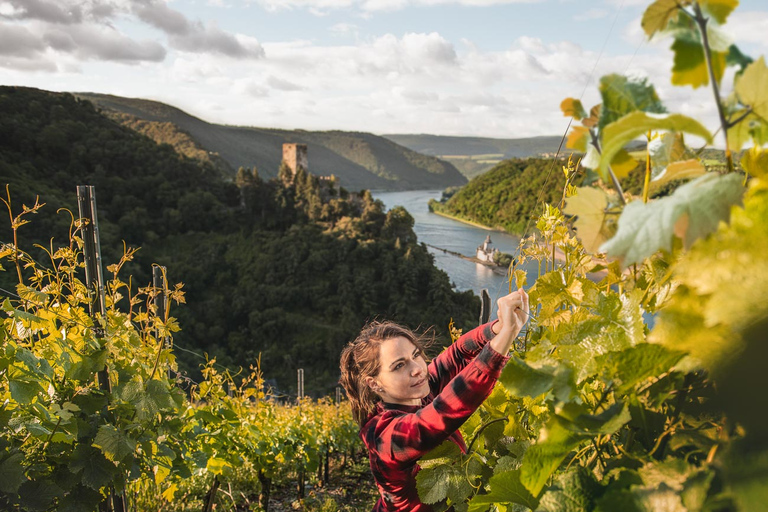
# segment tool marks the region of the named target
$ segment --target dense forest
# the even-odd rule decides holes
[[[230,366],[254,364],[260,355],[265,376],[287,393],[295,388],[295,369],[305,368],[306,392],[318,395],[332,391],[338,377],[338,356],[343,344],[353,338],[364,322],[376,318],[397,320],[414,328],[434,326],[441,341],[451,320],[465,329],[476,322],[480,301],[470,292],[456,293],[445,274],[434,266],[432,257],[416,239],[411,216],[400,207],[387,212],[367,191],[352,193],[332,182],[301,171],[291,178],[283,168],[280,179],[264,179],[256,169],[240,169],[235,179],[226,179],[214,165],[180,155],[168,144],[159,144],[99,113],[90,102],[72,96],[16,87],[0,87],[0,183],[9,185],[14,215],[38,198],[46,204],[29,224],[19,228],[19,245],[41,262],[46,256],[36,245],[57,247],[67,242],[72,218],[66,209],[76,214],[76,185],[94,185],[96,189],[104,266],[119,260],[125,244],[141,248],[123,272],[132,276],[132,288],[149,285],[152,263],[167,266],[170,283],[183,282],[187,303],[171,308],[183,328],[174,338],[182,368],[194,373],[202,359],[184,349],[217,357],[219,362]],[[14,290],[16,273],[0,272],[1,287]],[[2,223],[0,241],[10,240],[10,222]]]

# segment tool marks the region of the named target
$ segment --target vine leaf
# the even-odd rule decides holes
[[[676,38],[671,47],[674,54],[674,61],[671,80],[672,84],[680,86],[689,85],[694,88],[709,85],[709,75],[704,48],[700,42],[682,38]],[[728,52],[721,52],[712,50],[711,55],[712,67],[715,79],[719,84],[725,71]]]
[[[537,397],[549,391],[552,387],[555,381],[555,377],[554,372],[533,368],[516,356],[512,356],[503,370],[499,380],[509,392],[512,396],[521,397],[526,396]]]
[[[739,4],[739,0],[698,0],[703,10],[707,13],[719,24],[724,24],[731,13]]]
[[[590,140],[590,133],[588,128],[581,126],[574,126],[569,133],[566,144],[567,148],[582,152],[587,152],[587,146]]]
[[[92,446],[101,449],[102,453],[110,460],[118,463],[134,453],[136,446],[136,442],[117,430],[115,426],[108,424],[100,426]]]
[[[620,393],[626,393],[639,383],[650,377],[657,376],[670,370],[685,354],[682,352],[670,350],[658,344],[642,343],[618,352],[611,352],[597,357],[596,362],[602,369],[606,381],[613,381],[618,384],[616,390]]]
[[[608,125],[628,114],[635,111],[641,111],[660,114],[667,112],[653,86],[647,83],[646,79],[631,79],[619,74],[609,74],[601,78],[599,88],[603,102],[598,126],[601,131]]]
[[[417,487],[421,501],[427,504],[434,504],[449,498],[452,503],[461,503],[472,494],[473,488],[467,480],[464,470],[460,464],[444,463],[434,465],[421,469],[416,477]]]
[[[709,173],[678,188],[673,195],[644,204],[640,201],[633,201],[626,206],[618,222],[618,230],[615,236],[599,249],[610,256],[622,258],[625,265],[638,263],[662,249],[670,251],[676,228],[683,239],[686,248],[690,248],[694,241],[714,231],[720,221],[728,221],[731,207],[741,201],[744,189],[741,183],[741,177],[735,174],[720,176],[715,173]]]
[[[23,461],[24,463],[24,454],[16,452],[11,455],[0,463],[0,491],[11,494],[15,494],[19,488],[27,479],[25,475]]]
[[[698,159],[690,159],[670,163],[650,184],[650,190],[652,194],[664,185],[672,181],[696,178],[707,173],[706,169]]]
[[[574,225],[577,235],[585,249],[591,253],[596,253],[600,247],[607,239],[604,227],[606,216],[605,210],[608,204],[607,194],[601,189],[592,187],[578,187],[576,195],[569,198],[563,211],[565,214],[577,217]]]
[[[750,175],[764,178],[768,176],[768,150],[754,146],[743,153],[741,157],[741,163],[744,168]]]
[[[675,19],[679,14],[679,9],[684,6],[691,4],[691,0],[656,0],[644,12],[641,22],[642,27],[647,35],[651,37],[658,32],[664,31],[671,20]]]
[[[617,153],[623,149],[625,145],[637,137],[651,131],[657,131],[662,130],[676,132],[683,132],[698,136],[711,143],[712,137],[708,130],[699,122],[682,114],[660,115],[650,114],[643,112],[637,111],[626,115],[620,119],[606,126],[602,133],[603,147],[599,168],[602,179],[607,182],[608,178],[607,167]]]
[[[580,100],[573,98],[567,98],[561,102],[561,109],[565,117],[573,117],[577,121],[582,119],[588,117],[588,115],[582,104]]]
[[[538,501],[522,483],[520,479],[520,470],[511,470],[498,473],[491,477],[489,481],[490,491],[488,494],[474,496],[468,503],[468,512],[485,512],[490,504],[510,503],[514,503],[522,505],[532,510],[536,510],[538,505]]]
[[[744,105],[752,106],[752,111],[764,120],[768,120],[768,67],[766,67],[765,58],[761,56],[759,59],[748,66],[736,82],[735,87],[735,92],[739,100]]]
[[[603,489],[587,469],[581,466],[577,467],[557,476],[554,483],[541,498],[537,512],[590,512],[594,510],[595,500],[602,495]]]

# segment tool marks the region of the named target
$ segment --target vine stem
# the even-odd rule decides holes
[[[721,127],[725,141],[725,150],[728,169],[728,173],[733,172],[733,159],[728,140],[728,132],[729,124],[725,116],[720,94],[719,85],[715,76],[712,60],[712,55],[707,30],[707,26],[709,19],[705,17],[698,2],[693,2],[694,14],[693,18],[697,25],[702,38],[703,47],[710,81],[717,109]]]
[[[477,433],[473,437],[467,450],[467,454],[471,453],[473,445],[479,436],[486,428],[492,424],[502,421],[508,421],[508,417],[504,417],[488,421],[488,422],[481,426]]]
[[[17,228],[13,214],[11,204],[10,190],[9,189],[10,185],[6,183],[6,193],[7,199],[2,199],[8,209],[13,235],[13,255],[18,277],[19,284],[23,285],[23,279],[19,262],[17,232]]]
[[[618,193],[619,199],[622,205],[626,205],[627,204],[626,200],[624,196],[624,192],[617,178],[609,164],[607,168],[610,177],[614,188]],[[601,149],[600,144],[595,131],[591,129],[589,131],[592,142],[592,144],[599,153],[601,153]]]

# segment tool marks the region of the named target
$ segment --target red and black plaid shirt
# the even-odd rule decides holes
[[[458,429],[488,396],[508,359],[487,346],[487,342],[495,336],[489,322],[465,334],[428,364],[430,394],[422,400],[422,404],[412,406],[378,402],[376,410],[361,429],[360,435],[369,452],[370,465],[381,496],[374,508],[374,512],[427,512],[433,509],[419,500],[415,477],[419,469],[417,462],[419,458],[448,439],[457,444],[462,451],[466,453],[466,445]]]

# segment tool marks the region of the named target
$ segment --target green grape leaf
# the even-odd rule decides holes
[[[708,470],[701,470],[690,476],[685,482],[681,493],[682,501],[688,511],[699,511],[704,510],[704,505],[712,482],[715,476],[714,471]]]
[[[696,120],[680,114],[674,114],[661,116],[649,114],[642,112],[633,112],[606,126],[602,133],[603,149],[600,161],[599,171],[604,181],[608,181],[607,167],[617,153],[621,151],[625,145],[637,137],[645,134],[649,131],[655,131],[664,130],[674,132],[684,132],[698,136],[710,143],[712,138],[708,130]]]
[[[565,117],[573,117],[577,121],[582,119],[588,117],[588,115],[582,104],[580,100],[573,98],[567,98],[561,102],[561,109]]]
[[[458,459],[461,455],[461,451],[455,443],[451,441],[445,441],[422,457],[419,461],[419,465],[423,468],[431,467],[436,465],[449,463]]]
[[[643,15],[641,22],[642,27],[649,38],[658,32],[666,30],[668,23],[678,17],[680,8],[690,4],[692,0],[657,0],[647,7]]]
[[[568,421],[555,415],[551,418],[540,432],[538,442],[530,447],[525,453],[520,472],[520,481],[532,495],[538,496],[552,473],[558,468],[565,457],[579,445],[581,441],[590,437],[588,434],[578,433],[567,427]]]
[[[513,355],[506,365],[499,378],[499,380],[502,384],[512,396],[519,397],[528,396],[533,397],[537,397],[549,391],[553,386],[555,379],[554,372],[547,369],[536,369],[530,366],[524,361]]]
[[[27,481],[24,468],[24,454],[16,452],[11,455],[0,463],[0,491],[11,494],[16,494],[23,483]]]
[[[515,469],[498,473],[491,477],[489,481],[490,492],[487,494],[479,494],[474,496],[469,502],[469,512],[483,512],[487,510],[490,504],[516,503],[524,506],[535,511],[538,505],[538,501],[521,482],[519,470]]]
[[[740,49],[734,44],[731,44],[728,49],[728,53],[726,61],[728,66],[737,66],[740,68],[737,74],[739,77],[743,72],[754,60],[750,57],[742,53]]]
[[[107,459],[116,462],[120,462],[133,454],[136,448],[136,443],[135,441],[116,429],[113,425],[106,424],[100,426],[92,446],[100,449]]]
[[[619,393],[623,394],[627,392],[637,384],[650,377],[656,377],[668,371],[678,362],[682,359],[685,353],[667,349],[661,345],[642,343],[619,352],[611,352],[597,357],[596,362],[603,370],[603,374],[606,381],[613,381],[619,384],[616,388]]]
[[[633,201],[626,206],[618,222],[618,230],[615,236],[599,249],[610,256],[622,258],[625,265],[638,263],[662,249],[671,250],[673,235],[680,234],[687,249],[698,239],[714,231],[720,221],[728,221],[731,207],[740,202],[744,192],[740,176],[733,174],[720,176],[716,173],[708,173],[678,188],[673,195],[644,204],[640,201]]]
[[[615,73],[601,77],[599,89],[603,100],[598,126],[601,131],[608,125],[630,113],[637,111],[641,111],[659,114],[666,113],[666,109],[661,102],[655,88],[644,79],[631,79]]]
[[[671,47],[674,54],[674,64],[672,70],[672,84],[679,86],[689,85],[694,88],[709,85],[709,74],[703,45],[699,42],[681,38],[676,38]],[[716,81],[720,82],[727,66],[726,61],[728,53],[712,50],[711,55],[713,73]]]
[[[596,415],[581,414],[574,419],[571,424],[565,425],[569,429],[580,434],[588,434],[592,435],[605,434],[609,435],[614,433],[631,420],[631,416],[626,403],[617,402],[601,413]]]
[[[98,490],[108,485],[118,473],[116,466],[111,462],[99,451],[86,444],[79,444],[73,452],[69,468],[74,473],[82,472],[81,477],[81,482],[85,485],[93,489]]]
[[[427,504],[432,504],[437,503],[447,498],[453,503],[461,503],[472,494],[473,488],[468,481],[461,464],[440,464],[420,470],[416,477],[417,488],[421,501]]]
[[[725,24],[728,17],[731,13],[739,4],[739,0],[699,0],[699,3],[703,11],[708,14],[719,24]]]
[[[56,499],[64,496],[64,491],[60,487],[50,480],[41,479],[37,481],[28,481],[21,485],[18,494],[21,499],[21,503],[24,509],[31,511],[43,511],[48,510],[53,506]]]
[[[536,512],[590,512],[594,511],[595,501],[602,495],[603,489],[585,467],[578,466],[557,476],[554,483],[541,498]]]
[[[761,56],[758,60],[749,65],[735,83],[735,92],[739,100],[743,105],[751,107],[753,112],[764,120],[768,120],[768,67],[766,67],[765,58]]]
[[[101,493],[91,488],[81,485],[77,485],[74,489],[67,493],[67,495],[60,500],[56,509],[57,512],[92,512],[98,509],[100,504],[103,500]]]
[[[19,405],[29,405],[38,394],[43,392],[43,388],[38,381],[20,380],[15,379],[10,381],[8,385],[10,390],[11,396]]]

